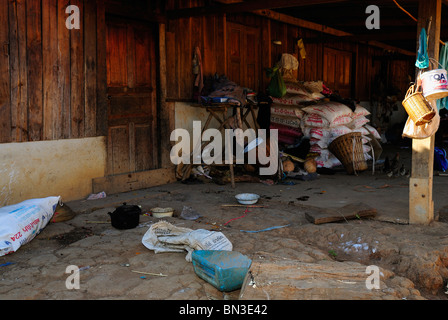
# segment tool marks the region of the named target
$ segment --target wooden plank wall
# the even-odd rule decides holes
[[[90,1],[86,0],[5,0],[0,9],[0,104],[0,143],[89,137],[106,134],[105,120],[107,115],[105,54],[105,0]],[[299,56],[296,41],[300,38],[304,38],[307,55],[306,60],[301,60],[297,74],[298,81],[321,80],[323,75],[323,52],[325,46],[354,53],[353,95],[362,100],[369,100],[372,89],[372,79],[380,73],[381,64],[372,57],[384,54],[383,50],[362,44],[346,43],[307,43],[306,39],[311,39],[320,36],[318,32],[283,23],[253,14],[229,14],[186,18],[170,20],[166,26],[165,42],[166,46],[166,101],[192,101],[194,78],[192,72],[192,61],[194,49],[197,45],[201,51],[204,75],[227,74],[226,24],[231,22],[256,28],[260,33],[259,65],[260,87],[252,89],[262,91],[267,85],[269,80],[265,75],[265,68],[271,67],[284,52]],[[404,90],[407,85],[408,62],[397,61],[390,65],[389,74],[396,75],[390,80]],[[68,16],[64,11],[70,3],[80,7],[81,29],[68,30],[64,24]],[[165,9],[179,9],[205,5],[207,0],[166,0]],[[273,45],[272,40],[282,40],[282,46]]]
[[[215,73],[222,74],[226,74],[226,69],[225,24],[225,16],[208,16],[206,17],[195,17],[178,19],[169,21],[166,30],[166,47],[167,89],[167,100],[191,100],[194,82],[194,76],[192,72],[192,64],[193,54],[195,47],[200,47],[202,62],[204,69],[204,74],[210,75]],[[181,9],[203,5],[203,1],[198,0],[184,1],[169,0],[167,3],[167,8],[172,9]]]
[[[103,1],[71,0],[20,0],[8,1],[4,0],[0,8],[0,43],[1,47],[0,60],[0,143],[34,141],[88,137],[97,135],[97,67],[97,4]],[[70,14],[65,13],[67,6],[72,4],[80,7],[80,29],[66,29],[66,20]]]
[[[199,46],[202,56],[204,75],[209,76],[215,74],[226,74],[226,23],[232,22],[251,27],[259,28],[260,34],[260,74],[262,78],[260,82],[260,88],[251,88],[262,92],[269,82],[265,75],[265,69],[274,65],[279,59],[282,53],[289,53],[295,55],[299,60],[299,67],[297,71],[297,79],[303,81],[322,80],[324,71],[323,60],[324,47],[351,52],[352,56],[352,97],[362,100],[370,100],[373,81],[380,71],[381,65],[378,61],[374,61],[372,57],[389,54],[382,49],[365,44],[339,41],[334,41],[325,43],[313,41],[307,44],[307,39],[315,39],[323,35],[319,32],[299,27],[251,14],[229,14],[203,17],[184,18],[169,21],[166,36],[167,68],[167,100],[172,101],[191,101],[194,79],[191,66],[194,47]],[[391,84],[405,91],[408,85],[407,81],[409,69],[409,61],[393,61],[391,65]],[[167,10],[199,6],[203,5],[203,1],[197,0],[189,0],[181,1],[182,5],[176,1],[170,0],[167,4]],[[306,60],[300,59],[298,48],[296,44],[299,38],[304,39],[306,51]],[[281,40],[281,45],[273,45],[272,40]]]

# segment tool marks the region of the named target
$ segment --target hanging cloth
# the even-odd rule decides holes
[[[416,67],[420,69],[424,69],[429,67],[429,59],[427,51],[427,37],[425,28],[422,28],[421,31],[419,39],[419,46],[417,58],[415,65]]]
[[[439,62],[442,68],[446,70],[448,70],[448,49],[446,44],[444,45],[443,45],[440,51],[439,60]],[[439,99],[437,101],[437,107],[439,111],[442,109],[447,108],[448,102],[448,97],[443,97],[445,98]]]
[[[302,59],[305,60],[306,58],[306,51],[305,46],[303,40],[304,39],[299,39],[297,42],[298,47],[299,51],[299,53]]]

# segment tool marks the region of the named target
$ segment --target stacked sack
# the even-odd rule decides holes
[[[290,145],[293,145],[303,134],[301,126],[301,121],[304,114],[303,109],[306,105],[313,103],[317,100],[323,98],[324,96],[320,94],[312,92],[303,84],[296,81],[285,81],[286,93],[282,98],[271,97],[273,102],[271,106],[271,129],[277,129],[278,133],[279,143]]]
[[[375,139],[380,139],[378,132],[369,123],[367,116],[371,114],[367,109],[357,104],[354,112],[347,106],[338,102],[330,102],[322,101],[314,105],[302,109],[303,113],[301,125],[304,136],[310,138],[310,153],[317,154],[316,161],[317,167],[333,168],[342,164],[328,149],[331,142],[339,136],[353,132],[361,132],[362,136],[364,154],[366,160],[372,159],[371,152],[372,149],[370,143],[372,135]]]

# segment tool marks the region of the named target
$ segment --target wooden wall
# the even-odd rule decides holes
[[[259,87],[253,90],[263,91],[269,81],[265,74],[265,69],[273,66],[279,59],[282,53],[294,54],[299,59],[299,67],[296,74],[298,80],[303,81],[323,80],[326,70],[324,59],[325,48],[330,48],[350,53],[352,57],[350,75],[351,97],[366,101],[370,100],[375,77],[381,74],[381,70],[385,65],[373,57],[384,56],[390,54],[383,49],[365,44],[352,42],[315,40],[326,35],[319,32],[307,29],[248,13],[249,14],[233,14],[186,18],[169,21],[167,29],[167,99],[172,100],[187,101],[192,99],[194,76],[191,69],[194,47],[199,46],[202,56],[204,75],[210,76],[216,73],[221,74],[228,74],[230,70],[227,57],[232,49],[226,38],[228,37],[226,26],[230,23],[235,23],[259,30],[259,72],[260,78]],[[390,77],[387,81],[389,85],[396,86],[405,91],[408,84],[408,75],[412,70],[412,60],[405,61],[395,60],[386,65],[391,70],[386,74]],[[298,39],[304,40],[307,55],[304,61],[299,56],[299,51],[296,44]],[[191,7],[203,5],[199,0],[180,1],[184,7]],[[181,9],[182,5],[174,1],[167,1],[167,9]],[[280,40],[282,45],[273,45],[272,40]],[[242,86],[246,85],[243,80]],[[337,65],[331,67],[341,67]]]
[[[105,8],[119,14],[125,1],[117,0],[1,0],[0,13],[0,120],[0,143],[63,139],[89,137],[107,134],[107,115],[105,49]],[[394,61],[388,64],[388,73],[383,73],[384,65],[373,57],[388,54],[379,48],[348,42],[318,42],[309,40],[322,36],[319,32],[302,28],[253,14],[216,15],[185,18],[168,21],[165,29],[166,61],[166,101],[192,101],[194,78],[192,71],[192,61],[194,49],[197,45],[201,51],[204,75],[227,74],[229,67],[229,44],[227,40],[228,25],[235,24],[258,30],[259,38],[256,49],[244,48],[252,54],[258,54],[258,87],[253,90],[263,91],[269,81],[265,74],[265,68],[273,67],[283,52],[298,55],[296,40],[303,37],[307,53],[306,60],[301,60],[297,74],[297,80],[322,80],[325,73],[324,54],[326,47],[351,52],[353,58],[351,80],[353,97],[368,101],[371,96],[373,81],[377,75],[388,74],[390,83],[406,89],[409,70],[409,61]],[[68,16],[64,9],[72,3],[80,8],[81,30],[68,30],[64,24]],[[205,5],[207,0],[167,0],[161,10],[178,9]],[[157,16],[154,7],[163,6],[160,0],[148,2],[140,0],[136,2],[149,6],[147,10]],[[130,13],[138,19],[144,19],[140,9]],[[281,40],[282,46],[273,45],[272,40]],[[165,103],[159,100],[160,106]]]
[[[102,19],[101,8],[103,1],[71,0],[1,0],[0,13],[0,43],[1,47],[0,58],[0,143],[89,137],[97,135],[98,82],[97,78],[102,81],[97,69],[97,19]],[[66,19],[70,16],[65,11],[70,4],[79,6],[81,29],[66,29]]]

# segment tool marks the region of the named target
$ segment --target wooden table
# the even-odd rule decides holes
[[[242,107],[238,105],[219,103],[221,104],[205,105],[207,106],[202,105],[199,107],[205,108],[208,113],[208,116],[206,122],[202,128],[201,135],[208,129],[213,118],[217,120],[221,125],[217,128],[220,132],[226,129],[234,129],[239,128],[243,129],[243,123],[249,128],[253,129],[257,131],[259,127],[256,119],[255,110],[258,106],[251,104]],[[190,163],[183,168],[183,172],[182,181],[184,181],[190,177],[192,169],[194,165]],[[234,161],[230,164],[212,164],[215,166],[229,165],[230,170],[232,187],[235,188],[234,169]],[[201,142],[201,152],[210,143],[209,141]],[[254,129],[250,124],[247,119],[250,114],[253,117]],[[230,113],[230,110],[235,112]]]

